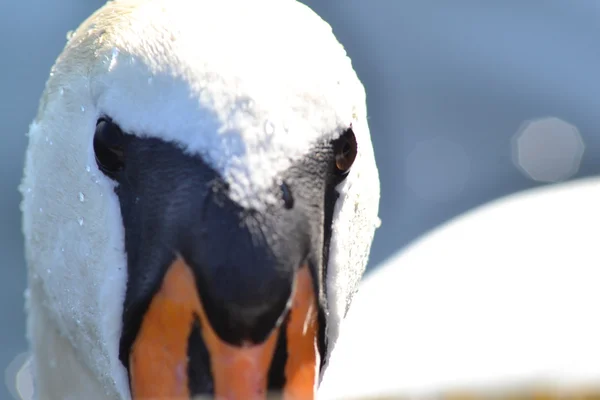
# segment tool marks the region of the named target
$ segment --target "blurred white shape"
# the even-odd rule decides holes
[[[519,129],[512,142],[513,152],[513,162],[524,174],[534,180],[542,182],[556,182],[565,180],[576,174],[579,169],[585,148],[583,140],[576,127],[556,117],[549,117],[525,122]]]
[[[427,394],[458,389],[486,389],[521,385],[547,384],[569,389],[578,384],[597,384],[600,380],[600,319],[598,315],[600,308],[600,248],[597,234],[600,224],[600,179],[594,178],[549,186],[510,196],[474,210],[437,229],[388,261],[365,278],[343,325],[320,391],[320,399],[342,399],[381,395],[422,398]]]
[[[17,355],[5,370],[5,383],[9,391],[16,400],[32,400],[34,397],[34,390],[30,366],[31,368],[31,359],[29,353],[25,352]]]
[[[426,201],[439,202],[446,201],[461,193],[470,176],[471,162],[463,147],[456,143],[444,138],[434,138],[419,142],[409,154],[406,159],[405,170],[406,184],[417,196]]]

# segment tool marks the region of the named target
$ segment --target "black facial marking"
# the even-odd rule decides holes
[[[191,396],[206,395],[214,395],[214,382],[211,374],[210,365],[210,356],[205,344],[202,339],[200,327],[200,321],[197,316],[194,321],[188,342],[188,384]]]
[[[334,152],[336,143],[320,143],[305,157],[280,176],[280,182],[273,184],[272,193],[283,200],[262,210],[245,209],[230,199],[228,186],[218,174],[199,157],[186,154],[176,145],[153,138],[143,138],[122,132],[118,144],[118,168],[102,168],[104,172],[118,183],[115,191],[119,200],[125,233],[128,275],[123,315],[123,327],[120,344],[120,360],[129,370],[129,354],[151,300],[160,287],[166,271],[178,256],[191,268],[209,322],[219,337],[226,342],[237,345],[247,342],[261,343],[287,316],[294,275],[302,265],[308,264],[313,280],[318,301],[318,345],[323,365],[327,348],[327,304],[326,281],[332,218],[338,194],[335,188],[347,175],[339,173]],[[189,340],[189,383],[192,394],[211,394],[213,389],[210,373],[210,356],[201,338],[199,321],[195,321]],[[283,323],[269,375],[269,390],[280,389],[285,382],[284,374],[287,357],[285,327]]]
[[[289,319],[289,315],[282,325],[279,334],[272,362],[269,370],[268,383],[268,391],[271,393],[276,393],[282,390],[286,382],[285,373],[285,367],[288,359],[287,340],[287,322]]]

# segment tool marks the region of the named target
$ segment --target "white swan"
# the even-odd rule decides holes
[[[185,398],[211,392],[225,398],[262,398],[266,389],[283,390],[285,394],[312,397],[338,335],[338,328],[362,275],[378,220],[379,182],[367,122],[364,89],[330,27],[306,7],[292,0],[120,0],[107,3],[76,30],[51,71],[36,117],[30,128],[22,190],[23,226],[28,267],[27,330],[33,356],[32,368],[37,399],[138,399],[150,397]]]
[[[357,398],[368,395],[388,395],[394,398],[422,398],[442,394],[462,393],[464,398],[482,398],[477,396],[521,393],[519,398],[557,398],[568,393],[574,398],[583,391],[600,392],[600,340],[600,320],[597,316],[600,303],[600,249],[597,228],[600,224],[600,178],[587,179],[528,191],[497,200],[451,221],[392,258],[365,279],[342,326],[343,333],[335,348],[320,391],[326,398]]]

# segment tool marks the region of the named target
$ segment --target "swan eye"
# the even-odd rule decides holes
[[[124,167],[124,153],[123,149],[124,141],[124,135],[120,127],[109,119],[100,118],[97,123],[93,143],[96,161],[99,168],[104,174],[114,179],[117,173],[121,171]]]
[[[357,156],[357,142],[354,134],[351,128],[343,133],[341,137],[334,142],[334,147],[335,165],[338,172],[344,174],[349,171]]]

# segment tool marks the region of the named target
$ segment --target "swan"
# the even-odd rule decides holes
[[[35,118],[30,127],[21,189],[21,205],[28,277],[26,294],[27,334],[32,354],[31,367],[37,399],[186,399],[203,394],[225,399],[261,399],[270,391],[283,393],[286,399],[313,398],[340,332],[339,328],[365,269],[374,233],[378,225],[379,181],[367,120],[365,91],[345,51],[328,24],[307,7],[293,0],[117,0],[106,3],[74,31],[50,72]]]
[[[597,228],[600,224],[600,178],[595,177],[528,190],[499,199],[456,217],[393,256],[365,277],[341,328],[343,333],[336,345],[319,393],[329,399],[354,399],[387,396],[391,398],[477,398],[565,399],[597,398],[600,391],[600,342],[600,322],[598,318],[600,267]]]

